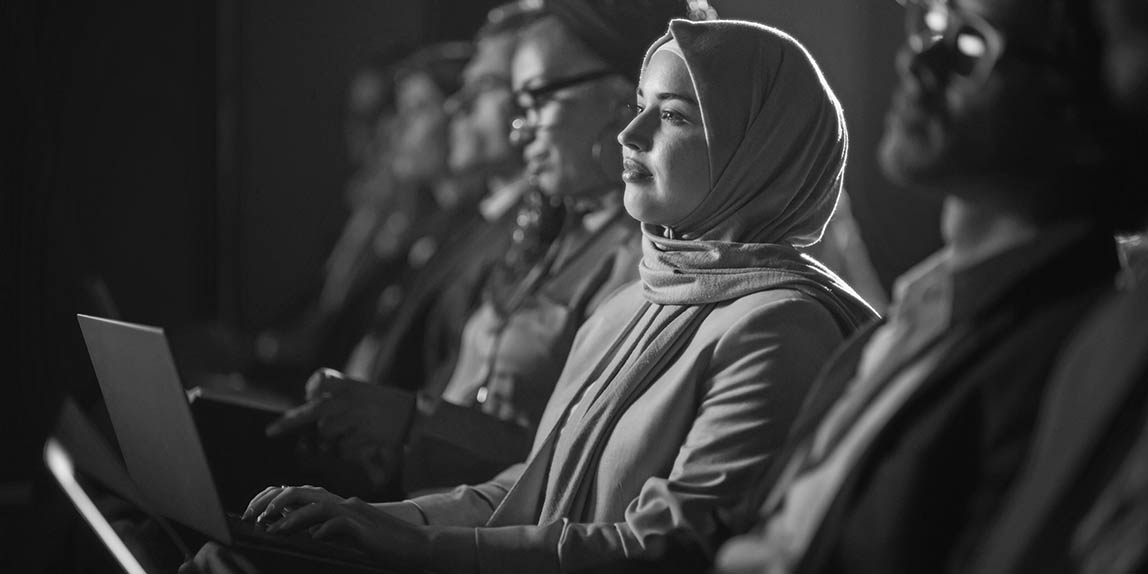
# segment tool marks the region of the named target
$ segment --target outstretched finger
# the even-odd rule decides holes
[[[281,417],[266,427],[265,432],[268,437],[274,437],[298,430],[303,427],[314,422],[320,415],[319,411],[324,401],[324,398],[318,398],[288,411]]]

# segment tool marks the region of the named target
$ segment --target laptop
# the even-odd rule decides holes
[[[227,546],[288,554],[348,570],[378,572],[365,555],[348,548],[314,540],[307,536],[277,536],[264,532],[261,526],[239,520],[237,515],[225,514],[200,437],[163,330],[158,328],[79,314],[78,320],[130,478],[150,509]]]
[[[97,482],[139,508],[143,504],[138,492],[109,445],[101,439],[100,434],[71,400],[67,398],[63,403],[55,430],[45,443],[43,454],[45,463],[50,472],[82,517],[89,525],[122,569],[129,574],[142,574],[146,571],[141,562],[115,530],[109,520],[101,511],[95,500],[99,495],[90,492],[80,477]]]

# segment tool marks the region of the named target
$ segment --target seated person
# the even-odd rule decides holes
[[[1105,138],[1096,116],[1098,56],[1088,48],[1095,39],[1086,3],[1067,0],[907,0],[905,4],[909,36],[896,61],[901,82],[886,124],[880,159],[887,173],[927,193],[944,194],[943,249],[899,279],[888,320],[849,342],[827,367],[773,471],[760,484],[770,490],[757,531],[728,544],[718,556],[718,572],[1015,572],[1025,569],[975,569],[976,550],[1034,442],[1034,424],[1051,368],[1072,331],[1113,281],[1118,270],[1113,231],[1120,228],[1118,169],[1100,147]]]
[[[646,56],[633,119],[617,137],[624,147],[625,207],[643,225],[642,279],[611,298],[581,328],[541,422],[529,460],[480,485],[379,506],[340,498],[319,488],[269,488],[253,500],[245,516],[273,523],[269,530],[285,533],[309,528],[317,538],[342,540],[371,554],[391,568],[445,571],[551,572],[615,567],[635,558],[660,569],[702,569],[723,537],[746,526],[760,502],[752,487],[768,469],[818,371],[845,337],[875,316],[869,307],[825,268],[796,249],[820,240],[842,187],[847,141],[841,108],[813,60],[795,40],[775,30],[747,22],[674,20]]]
[[[277,326],[250,334],[222,324],[179,329],[171,335],[181,367],[195,374],[191,379],[202,385],[264,383],[289,394],[301,390],[286,387],[285,382],[296,384],[318,365],[344,362],[354,343],[363,333],[378,296],[408,267],[424,264],[428,247],[452,232],[451,220],[459,203],[470,207],[479,197],[453,178],[444,178],[447,152],[444,100],[458,88],[460,71],[472,52],[468,44],[447,43],[427,47],[392,65],[357,76],[351,90],[351,109],[372,108],[372,113],[360,112],[348,133],[349,150],[357,163],[347,194],[352,210],[325,264],[322,280],[303,302],[275,321]],[[245,374],[247,380],[217,377],[220,372]],[[369,140],[364,134],[367,120],[374,118],[374,132]],[[460,202],[460,188],[468,191]]]
[[[1092,311],[1059,358],[1042,405],[1033,450],[977,556],[976,569],[983,572],[1143,572],[1148,570],[1148,536],[1144,519],[1148,514],[1148,358],[1148,289],[1142,280],[1131,287],[1125,282]],[[1148,16],[1143,3],[1133,0],[1093,0],[1103,38],[1103,59],[1108,101],[1118,117],[1109,152],[1121,160],[1125,202],[1121,210],[1131,224],[1142,230],[1148,223],[1148,190],[1142,168],[1148,134]]]
[[[397,479],[401,450],[406,491],[486,480],[502,469],[525,458],[545,406],[570,349],[575,331],[609,294],[637,279],[641,240],[638,226],[622,209],[621,151],[615,136],[628,120],[626,104],[632,96],[645,47],[661,34],[672,15],[685,13],[685,4],[675,0],[647,0],[622,4],[592,0],[557,0],[545,5],[545,15],[520,30],[513,57],[512,74],[522,116],[516,119],[514,138],[521,146],[531,184],[540,191],[535,211],[519,214],[521,227],[502,261],[489,270],[478,307],[467,317],[456,362],[444,376],[418,383],[423,399],[412,427],[397,428],[393,421],[410,419],[415,400],[396,396],[390,388],[346,380],[341,373],[320,371],[308,383],[309,402],[269,429],[272,435],[315,427],[337,450],[351,453],[380,481]],[[408,386],[404,381],[375,381],[392,386]],[[619,26],[633,27],[624,36]]]

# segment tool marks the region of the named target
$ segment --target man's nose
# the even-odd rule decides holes
[[[943,41],[928,42],[921,38],[909,37],[896,55],[896,68],[903,77],[910,76],[916,79],[923,88],[934,90],[942,88],[952,73],[951,65],[952,57],[951,53]]]

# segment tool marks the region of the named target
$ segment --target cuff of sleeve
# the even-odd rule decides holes
[[[478,572],[485,573],[518,572],[528,572],[539,574],[560,571],[559,550],[559,541],[565,525],[565,520],[542,526],[515,526],[479,528],[474,531],[475,556]]]
[[[478,529],[466,527],[437,527],[432,530],[430,541],[430,570],[436,572],[478,574],[477,545],[476,541]]]

